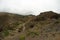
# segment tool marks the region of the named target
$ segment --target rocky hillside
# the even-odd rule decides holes
[[[39,13],[41,14],[37,16],[31,15],[27,15],[27,16],[15,14],[3,12],[0,13],[0,40],[60,40],[60,14],[54,13],[56,12],[48,11],[46,12]]]

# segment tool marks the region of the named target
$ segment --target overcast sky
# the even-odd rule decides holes
[[[21,14],[32,14],[37,15],[41,12],[48,11],[52,11],[60,13],[60,0],[0,0],[0,11],[9,12],[11,12]]]

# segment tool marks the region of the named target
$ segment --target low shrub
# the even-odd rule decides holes
[[[24,35],[20,35],[19,40],[25,40],[25,36]]]

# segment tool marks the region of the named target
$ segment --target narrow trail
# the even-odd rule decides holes
[[[33,18],[30,18],[28,21],[22,24],[18,25],[19,26],[15,29],[17,30],[12,31],[11,33],[13,36],[10,35],[4,38],[3,40],[19,40],[20,35],[26,33],[24,32],[25,30],[25,24],[29,23]],[[18,30],[20,27],[23,27],[22,33],[21,31],[19,34]]]

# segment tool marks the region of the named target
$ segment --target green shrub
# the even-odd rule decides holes
[[[24,35],[20,35],[19,39],[21,40],[25,40],[25,36]]]
[[[7,30],[3,31],[3,35],[6,36],[10,35],[9,34],[9,32],[10,31]]]

